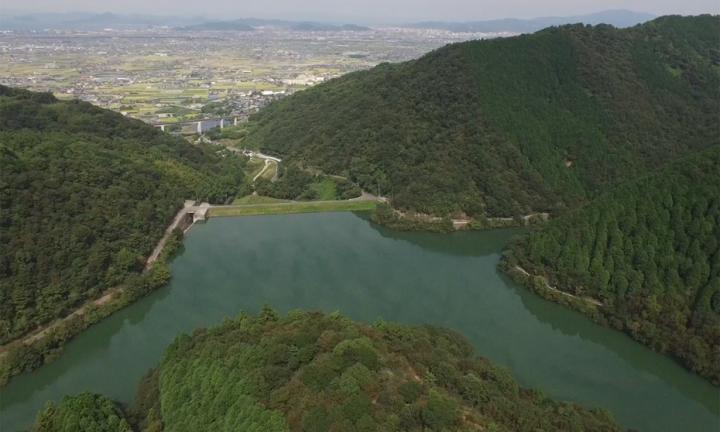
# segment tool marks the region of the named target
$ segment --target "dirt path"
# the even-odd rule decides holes
[[[145,267],[145,271],[148,271],[157,260],[162,252],[166,244],[174,229],[178,227],[182,221],[188,214],[188,210],[194,206],[194,201],[185,201],[184,206],[176,215],[172,222],[166,229],[164,234],[147,260]]]
[[[274,161],[270,159],[264,159],[265,163],[264,167],[261,169],[259,173],[255,175],[253,179],[253,183],[265,173],[269,167],[273,164],[277,165],[277,162]],[[274,179],[277,175],[277,167],[276,169],[276,173],[274,177],[273,177]]]
[[[544,283],[546,288],[552,291],[568,297],[587,302],[599,307],[603,307],[603,303],[599,301],[589,297],[580,297],[561,290],[551,285],[543,278]],[[528,277],[533,277],[533,275],[528,272],[523,268],[517,265],[513,268],[517,271]]]
[[[21,339],[9,342],[7,344],[0,346],[0,358],[2,358],[10,347],[23,342],[25,345],[29,345],[39,340],[63,323],[70,320],[75,317],[84,314],[91,306],[101,306],[109,302],[118,294],[122,292],[122,287],[115,287],[105,291],[103,296],[97,299],[86,302],[82,306],[63,318],[58,319],[47,325],[25,336]]]
[[[355,198],[348,199],[347,201],[375,201],[387,203],[387,198],[381,196],[377,196],[362,190],[360,196]]]
[[[454,229],[459,230],[465,229],[470,225],[471,221],[472,220],[466,219],[451,219]]]
[[[117,295],[123,291],[123,286],[117,286],[106,290],[101,297],[86,302],[67,316],[58,319],[19,338],[0,346],[0,359],[4,356],[9,348],[20,343],[27,345],[31,344],[39,340],[63,323],[70,320],[75,317],[84,314],[91,306],[101,306],[111,301]],[[194,202],[190,201],[186,201],[183,208],[177,214],[161,239],[146,262],[145,271],[149,270],[157,260],[172,232],[180,223],[187,214],[189,209],[193,207]]]
[[[550,218],[550,213],[540,212],[538,213],[533,213],[525,215],[520,218],[524,221],[526,225],[533,219],[537,218],[546,221]],[[511,217],[489,217],[487,221],[511,222],[515,221],[515,218]]]

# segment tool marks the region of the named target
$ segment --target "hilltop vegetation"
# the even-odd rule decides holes
[[[36,93],[0,86],[0,261],[0,343],[6,342],[67,313],[76,306],[142,271],[144,261],[185,199],[192,198],[214,202],[222,202],[237,195],[237,185],[242,183],[242,161],[229,154],[216,155],[216,149],[194,146],[181,139],[168,136],[143,123],[82,102],[59,102],[50,94]]]
[[[310,173],[293,163],[286,167],[284,163],[280,168],[279,178],[274,182],[262,177],[256,180],[254,186],[256,192],[261,195],[279,199],[308,201],[315,200],[345,200],[359,197],[362,192],[359,187],[346,179]]]
[[[472,347],[460,336],[447,330],[429,327],[412,327],[383,322],[371,326],[352,322],[338,315],[296,312],[280,318],[274,311],[267,309],[257,316],[243,315],[216,328],[196,331],[192,336],[180,336],[167,350],[158,368],[152,371],[140,385],[136,405],[129,410],[126,418],[138,431],[299,431],[318,432],[341,431],[526,431],[549,430],[578,431],[620,431],[606,413],[548,399],[538,392],[521,388],[508,372],[474,356]],[[38,416],[39,422],[52,423],[56,416],[72,417],[53,407]],[[97,402],[110,419],[117,414],[104,403]],[[81,400],[62,403],[79,405],[90,396],[84,395]]]
[[[103,396],[86,393],[77,396],[66,397],[57,405],[50,404],[39,414],[35,425],[31,431],[35,432],[133,432],[124,414],[116,404]]]
[[[509,217],[545,210],[555,215],[593,198],[610,187],[635,177],[682,156],[715,143],[720,132],[717,115],[720,98],[720,76],[718,72],[720,16],[678,17],[665,17],[628,29],[574,25],[547,29],[532,35],[449,45],[414,61],[394,65],[383,64],[369,71],[353,73],[276,102],[254,116],[248,128],[247,145],[329,173],[347,176],[366,190],[389,196],[396,208],[438,215],[459,214]]]
[[[692,369],[716,382],[720,383],[720,144],[711,149],[675,163],[654,175],[621,186],[590,204],[533,232],[526,238],[512,246],[505,262],[510,270],[517,264],[533,275],[540,275],[564,291],[580,296],[589,296],[603,303],[598,317],[602,322],[624,331],[658,351],[670,353],[681,360]]]

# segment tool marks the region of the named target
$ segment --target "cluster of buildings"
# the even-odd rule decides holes
[[[206,118],[245,118],[274,100],[349,72],[369,68],[379,63],[408,60],[440,46],[464,38],[434,31],[399,29],[377,29],[372,31],[304,32],[261,30],[250,32],[187,32],[157,28],[142,30],[64,31],[42,32],[0,32],[0,84],[53,92],[59,97],[80,99],[154,124],[177,123]]]

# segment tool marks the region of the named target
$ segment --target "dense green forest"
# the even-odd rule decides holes
[[[166,351],[162,362],[140,384],[135,405],[126,410],[125,419],[137,431],[240,431],[249,432],[304,431],[308,432],[433,431],[620,431],[607,413],[549,399],[537,391],[520,388],[509,372],[473,355],[473,348],[460,335],[447,330],[430,327],[413,327],[384,322],[370,325],[355,323],[337,314],[293,312],[282,318],[269,308],[256,316],[243,315],[218,327],[179,337]],[[98,425],[118,424],[117,428],[92,430],[125,430],[125,423],[117,420],[118,410],[101,397],[82,395],[51,406],[38,415],[38,431],[71,430],[42,428],[41,425],[79,425],[78,412],[87,413],[88,419]]]
[[[532,274],[541,276],[564,291],[580,296],[592,297],[602,303],[600,320],[629,334],[658,351],[671,353],[695,371],[720,384],[720,144],[710,149],[670,165],[656,174],[622,185],[588,205],[533,231],[528,237],[511,246],[506,262],[509,270],[517,264]]]
[[[49,94],[31,92],[0,86],[0,263],[0,344],[13,339],[43,323],[64,315],[75,306],[124,281],[142,270],[144,261],[186,198],[222,202],[236,196],[243,177],[243,161],[230,154],[218,154],[217,148],[203,148],[165,134],[143,123],[80,101],[60,102]]]
[[[720,16],[665,17],[625,30],[605,25],[593,26],[573,25],[551,28],[530,35],[449,45],[414,61],[398,64],[383,64],[371,70],[349,74],[271,104],[251,119],[244,144],[334,174],[345,175],[368,191],[389,196],[395,208],[439,215],[458,214],[497,216],[515,216],[543,210],[555,214],[587,201],[616,184],[718,141],[720,126],[717,116],[720,99]]]
[[[39,414],[35,425],[32,430],[37,432],[132,432],[132,428],[126,419],[125,415],[115,403],[102,396],[86,393],[76,396],[66,397],[57,405],[51,404]]]

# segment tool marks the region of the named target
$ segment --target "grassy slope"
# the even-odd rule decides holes
[[[248,195],[243,197],[235,199],[232,203],[232,205],[262,204],[277,203],[284,202],[288,202],[288,200],[285,200],[269,197],[257,195]]]

